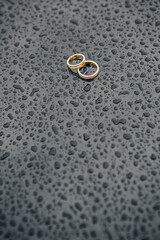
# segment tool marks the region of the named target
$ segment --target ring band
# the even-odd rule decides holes
[[[72,55],[72,56],[68,58],[67,63],[68,67],[71,69],[77,69],[81,67],[85,64],[85,56],[82,54],[76,54]],[[82,59],[82,61],[80,63],[73,65],[70,64],[70,61],[78,58],[81,57]]]
[[[92,79],[96,77],[98,75],[99,71],[99,67],[97,63],[93,61],[89,60],[85,61],[85,63],[83,64],[84,65],[78,68],[78,73],[81,78],[86,79]],[[96,68],[97,68],[95,73],[91,75],[86,75],[81,73],[80,71],[84,66],[85,68],[86,63],[87,65],[88,63],[94,66],[96,66]]]

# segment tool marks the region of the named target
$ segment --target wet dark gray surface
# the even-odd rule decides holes
[[[19,240],[33,239],[56,240],[82,240],[86,239],[105,240],[160,240],[160,113],[160,58],[160,1],[77,1],[60,1],[16,1],[9,0],[0,2],[0,95],[1,99],[0,156],[0,239]],[[67,69],[66,61],[69,56],[79,52],[84,54],[86,58],[96,61],[100,67],[100,75],[93,81],[88,82],[81,79]]]

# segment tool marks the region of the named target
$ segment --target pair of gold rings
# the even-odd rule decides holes
[[[96,77],[98,75],[99,71],[99,67],[97,63],[93,61],[89,60],[85,60],[85,56],[82,54],[75,54],[71,56],[70,56],[67,61],[67,66],[72,70],[76,69],[78,73],[79,76],[84,79],[92,79]],[[90,66],[96,67],[96,69],[95,73],[90,75],[86,75],[81,73],[82,68],[83,68],[88,65],[92,65]],[[78,60],[82,60],[77,64],[74,65],[69,63],[72,61],[77,59]]]

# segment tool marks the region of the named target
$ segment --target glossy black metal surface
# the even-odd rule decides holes
[[[73,0],[39,1],[15,1],[9,0],[0,2],[0,96],[1,100],[0,145],[0,239],[19,240],[33,239],[56,240],[82,240],[86,239],[105,240],[160,240],[160,235],[160,119],[160,79],[160,46],[160,1],[106,1],[102,0],[84,1]],[[83,80],[69,70],[66,63],[68,57],[78,52],[84,54],[86,58],[97,62],[100,68],[100,73],[96,79],[88,82]]]

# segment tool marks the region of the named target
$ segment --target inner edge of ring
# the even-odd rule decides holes
[[[71,70],[72,68],[76,69],[84,68],[83,67],[85,63],[85,60],[76,65],[70,65]],[[74,67],[72,67],[72,66],[73,66]]]

